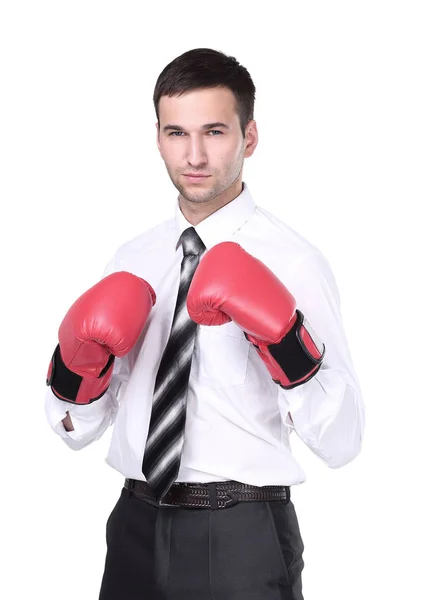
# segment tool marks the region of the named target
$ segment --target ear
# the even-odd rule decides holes
[[[245,137],[246,144],[245,155],[244,153],[245,158],[252,156],[258,143],[258,136],[257,125],[255,120],[250,120],[246,127],[246,139]]]
[[[161,155],[162,155],[161,147],[160,142],[159,133],[160,135],[159,124],[160,123],[156,122],[156,141],[158,149]]]

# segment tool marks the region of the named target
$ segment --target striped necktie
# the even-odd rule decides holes
[[[193,276],[205,247],[202,241],[193,227],[188,227],[180,237],[184,255],[181,264],[180,282],[170,335],[160,363],[155,383],[152,410],[142,467],[142,472],[159,500],[165,495],[176,479],[179,469],[184,438],[187,393],[197,324],[189,317],[186,305],[187,294]]]

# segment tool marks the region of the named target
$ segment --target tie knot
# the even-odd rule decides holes
[[[195,227],[188,227],[181,235],[180,240],[183,248],[183,252],[184,256],[193,255],[197,255],[203,251],[205,247],[201,239],[194,228]]]

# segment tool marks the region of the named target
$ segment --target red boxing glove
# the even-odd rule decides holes
[[[253,343],[275,382],[287,389],[303,384],[317,373],[323,360],[325,348],[317,339],[303,315],[296,307],[296,301],[287,289],[268,267],[259,260],[248,253],[238,244],[233,242],[223,242],[211,248],[201,259],[190,286],[187,298],[187,307],[189,315],[196,323],[204,325],[220,325],[232,320],[243,329],[248,340]]]
[[[70,308],[60,326],[58,335],[59,343],[55,350],[49,366],[46,383],[51,386],[52,391],[59,399],[78,404],[88,404],[100,398],[108,389],[112,375],[115,357],[123,357],[133,348],[146,323],[151,310],[156,301],[155,292],[146,281],[128,272],[115,272],[104,278],[81,296]]]

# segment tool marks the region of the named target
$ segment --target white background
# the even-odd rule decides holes
[[[8,600],[30,598],[88,600],[97,598],[105,557],[105,523],[119,495],[123,478],[104,463],[111,429],[101,440],[79,452],[72,452],[48,427],[44,413],[45,376],[60,321],[72,302],[100,277],[107,262],[120,244],[171,215],[177,197],[156,148],[152,94],[157,76],[167,63],[186,50],[206,45],[233,55],[249,69],[257,89],[255,114],[260,134],[259,147],[245,165],[244,177],[256,201],[313,242],[329,259],[340,290],[344,323],[365,400],[367,424],[363,452],[351,465],[331,471],[294,436],[292,450],[307,474],[307,481],[292,491],[305,545],[304,591],[306,600],[332,600],[426,598],[426,419],[425,234],[427,109],[426,78],[426,21],[423,2],[402,1],[242,2],[159,2],[153,5],[140,1],[5,1],[0,8],[0,93],[2,320],[0,535],[1,555],[0,597]]]

